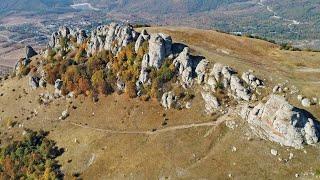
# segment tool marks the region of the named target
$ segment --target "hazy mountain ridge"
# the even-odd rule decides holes
[[[267,0],[226,0],[222,1],[214,0],[163,0],[159,1],[155,0],[88,0],[29,0],[17,0],[13,1],[0,2],[0,15],[11,11],[30,12],[38,16],[40,11],[42,15],[46,15],[52,12],[60,15],[76,11],[82,13],[77,16],[82,17],[94,13],[96,17],[102,20],[107,16],[116,21],[150,24],[155,25],[171,25],[192,27],[208,29],[216,29],[227,32],[231,32],[246,34],[251,34],[269,39],[275,40],[279,43],[287,42],[299,47],[315,49],[319,49],[320,45],[317,40],[320,34],[320,18],[319,14],[320,6],[318,0],[285,1]]]

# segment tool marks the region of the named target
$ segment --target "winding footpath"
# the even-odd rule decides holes
[[[82,128],[88,129],[105,133],[110,134],[133,134],[140,135],[138,134],[149,135],[155,135],[169,132],[174,131],[187,129],[199,127],[204,127],[217,126],[221,124],[221,123],[225,121],[225,118],[221,118],[223,117],[223,116],[216,121],[213,121],[201,123],[196,123],[179,125],[175,126],[166,127],[161,129],[146,131],[133,130],[129,131],[116,130],[106,129],[97,128],[79,124],[80,123],[70,122],[71,125],[76,126]]]

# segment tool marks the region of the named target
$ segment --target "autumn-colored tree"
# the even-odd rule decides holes
[[[78,80],[79,93],[85,93],[90,90],[90,81],[87,79],[83,77],[80,77]]]
[[[127,95],[131,98],[133,98],[137,97],[136,87],[134,82],[130,81],[126,83],[126,87],[125,91]]]
[[[63,81],[66,88],[69,92],[79,90],[77,89],[78,85],[78,81],[80,77],[79,71],[77,66],[73,65],[68,67],[66,72],[62,77],[62,81]]]
[[[98,70],[100,71],[97,71],[92,75],[91,80],[92,85],[95,90],[102,94],[105,94],[106,92],[106,83],[104,75],[104,71],[102,70]]]

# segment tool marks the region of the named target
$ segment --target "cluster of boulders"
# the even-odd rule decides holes
[[[242,79],[239,78],[236,71],[230,67],[219,63],[215,63],[211,69],[210,65],[207,60],[201,60],[196,69],[197,79],[198,83],[202,85],[203,89],[202,96],[206,104],[206,108],[207,112],[211,113],[216,109],[220,107],[221,103],[219,103],[219,99],[213,94],[219,89],[224,90],[228,95],[228,96],[233,98],[239,101],[243,100],[248,102],[251,100],[255,99],[254,91],[258,88],[264,87],[264,82],[258,78],[250,72],[246,72],[242,74]]]
[[[244,72],[241,77],[244,82],[248,84],[251,88],[256,89],[258,87],[264,87],[264,81],[258,78],[251,72]]]
[[[286,101],[284,97],[277,95],[271,95],[266,103],[260,103],[254,107],[251,107],[248,105],[243,106],[240,114],[243,119],[247,120],[252,130],[258,135],[262,138],[270,140],[281,144],[287,146],[298,148],[302,148],[304,144],[314,144],[318,142],[320,133],[319,128],[320,128],[318,122],[307,112],[303,110],[297,108],[291,105]]]
[[[317,105],[318,103],[318,98],[314,97],[311,99],[308,98],[303,96],[304,95],[299,94],[297,97],[298,101],[300,102],[302,106],[307,107],[309,107],[313,105]],[[319,100],[319,104],[320,106],[320,102]]]
[[[53,101],[54,100],[54,96],[48,92],[47,93],[43,93],[39,94],[39,97],[38,102],[41,104],[47,105]]]
[[[138,33],[130,26],[123,26],[116,23],[111,23],[110,25],[102,26],[99,27],[91,32],[90,40],[88,41],[88,45],[87,52],[88,56],[94,55],[96,53],[103,50],[108,50],[114,54],[117,54],[121,49],[121,48],[126,46],[130,43],[136,41],[138,37]]]
[[[167,59],[170,55],[172,59],[172,40],[170,36],[161,33],[159,34],[153,34],[149,35],[146,30],[143,30],[141,34],[139,36],[137,42],[136,40],[135,49],[137,52],[143,42],[148,41],[148,43],[149,51],[143,57],[139,79],[136,83],[138,90],[144,84],[149,84],[152,82],[151,81],[148,76],[149,76],[148,69],[149,67],[153,67],[159,69],[163,63],[166,57]]]
[[[48,44],[50,48],[55,48],[60,49],[64,47],[61,47],[65,45],[67,46],[63,48],[69,47],[73,47],[73,46],[72,42],[67,41],[70,40],[73,36],[75,39],[77,44],[81,44],[84,43],[87,37],[86,31],[79,29],[73,30],[67,27],[63,26],[61,27],[60,27],[58,31],[52,34]],[[65,43],[67,44],[64,44]]]

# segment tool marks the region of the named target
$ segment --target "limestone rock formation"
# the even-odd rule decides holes
[[[220,104],[217,98],[209,92],[202,92],[201,94],[205,102],[205,108],[207,113],[209,114],[213,113],[216,109],[220,107]]]
[[[240,114],[243,118],[247,120],[251,128],[255,133],[261,137],[281,144],[287,146],[298,148],[303,148],[303,144],[314,144],[318,142],[319,134],[319,125],[315,119],[308,113],[291,105],[286,101],[284,97],[276,95],[271,95],[266,103],[260,103],[256,106],[252,108],[246,105],[242,109]]]
[[[195,71],[197,75],[197,80],[198,84],[202,84],[204,82],[205,78],[206,71],[209,63],[208,60],[204,59],[200,61],[195,70]]]
[[[135,52],[137,53],[139,49],[143,43],[144,42],[149,40],[150,39],[150,35],[148,34],[146,30],[143,30],[137,39],[136,43],[135,44]]]
[[[164,108],[168,109],[172,108],[176,100],[176,98],[174,94],[172,93],[174,92],[169,91],[171,92],[168,92],[164,93],[161,99],[161,104]]]
[[[189,87],[191,86],[193,82],[193,79],[192,74],[193,76],[192,67],[193,67],[192,60],[189,54],[189,48],[187,47],[186,46],[180,54],[179,54],[177,58],[175,58],[173,62],[174,65],[178,70],[180,76],[181,74],[182,84],[185,87]]]
[[[249,72],[244,72],[241,77],[243,81],[249,85],[252,89],[256,89],[258,87],[263,87],[264,85],[263,81],[255,76],[253,73]]]
[[[170,55],[173,52],[171,51],[172,45],[172,41],[171,37],[164,34],[152,34],[149,41],[149,50],[148,54],[150,59],[149,62],[149,66],[157,68],[160,68],[162,64],[166,57]]]
[[[53,33],[51,36],[49,43],[49,47],[54,48],[60,48],[61,46],[61,45],[60,41],[69,37],[70,33],[70,29],[67,27],[64,26],[60,27],[58,31]]]

